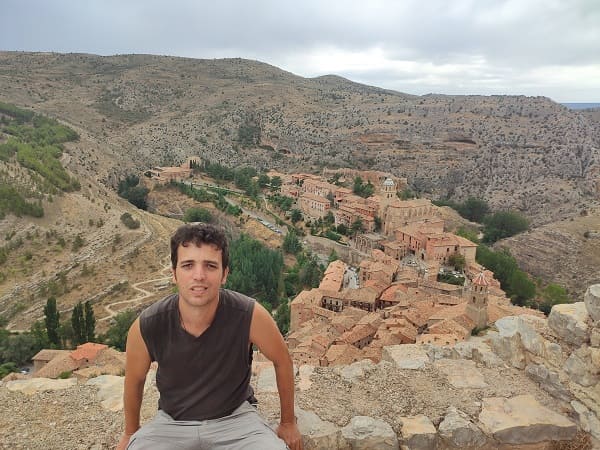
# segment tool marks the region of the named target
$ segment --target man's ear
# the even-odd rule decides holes
[[[223,273],[223,276],[221,284],[224,285],[225,285],[226,281],[227,281],[227,277],[229,273],[229,267],[225,268],[225,269]]]
[[[174,284],[177,284],[176,273],[175,269],[172,268],[171,270],[172,280]]]

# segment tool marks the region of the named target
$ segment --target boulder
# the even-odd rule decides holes
[[[481,430],[476,425],[472,423],[467,415],[453,407],[449,407],[443,420],[438,427],[439,436],[445,445],[450,448],[473,450],[481,448],[485,446],[487,442],[487,438]]]
[[[382,360],[391,362],[395,364],[398,369],[408,369],[417,370],[421,369],[430,362],[430,360],[426,350],[423,346],[415,344],[403,344],[384,347],[382,353]]]
[[[299,370],[297,386],[300,391],[304,391],[309,389],[312,384],[311,377],[314,372],[314,366],[306,365],[300,365]]]
[[[521,341],[521,336],[517,333],[510,335],[502,335],[499,333],[489,332],[486,337],[490,346],[499,357],[514,367],[520,369],[524,369],[527,363],[527,359],[525,354],[525,350]]]
[[[465,360],[442,359],[434,363],[434,367],[436,368],[447,377],[449,383],[456,388],[460,389],[471,388],[471,389],[484,388],[488,387],[483,375],[477,368],[473,361]]]
[[[435,449],[437,437],[435,427],[428,417],[421,415],[409,417],[400,417],[402,438],[403,445],[405,445],[411,450],[424,450]]]
[[[590,345],[595,348],[600,348],[600,326],[597,326],[591,330],[590,337]]]
[[[558,373],[550,370],[544,365],[530,364],[526,367],[525,371],[529,377],[538,383],[542,389],[546,390],[552,396],[566,402],[571,401],[572,397],[571,393],[568,390],[560,381]]]
[[[352,418],[348,425],[341,430],[343,440],[345,440],[346,446],[354,450],[387,449],[399,450],[399,445],[397,437],[390,425],[383,421],[365,416],[357,416]]]
[[[376,366],[370,359],[365,359],[360,361],[355,362],[347,366],[343,366],[340,368],[336,368],[336,370],[342,378],[348,381],[353,382],[357,382],[363,379],[367,373],[374,370]]]
[[[501,337],[511,337],[519,333],[523,347],[529,352],[537,356],[545,357],[545,339],[539,333],[536,328],[541,328],[545,326],[544,320],[535,316],[524,315],[520,316],[510,316],[499,319],[495,324]]]
[[[434,361],[445,358],[449,358],[453,357],[453,348],[445,346],[441,346],[430,344],[423,344],[423,346],[426,350],[426,352],[429,357],[430,361]]]
[[[564,369],[572,381],[582,386],[587,387],[595,386],[600,380],[600,349],[583,346],[572,353],[565,363]]]
[[[589,316],[585,304],[581,302],[571,304],[561,304],[553,306],[550,314],[548,318],[548,325],[561,339],[570,344],[575,346],[579,346],[589,341],[589,331],[587,323]]]
[[[553,440],[572,440],[577,432],[577,426],[569,419],[543,406],[531,395],[521,395],[509,399],[503,398],[485,398],[479,418],[482,430],[493,437],[501,444],[529,444],[547,442]]]
[[[600,321],[600,284],[593,284],[595,285],[589,286],[584,295],[584,303],[587,309],[587,311],[592,320],[597,322]]]
[[[591,411],[583,404],[575,400],[571,402],[571,405],[577,414],[578,414],[579,422],[583,431],[590,433],[593,437],[600,440],[600,419]]]
[[[257,392],[264,393],[274,393],[278,392],[277,388],[276,379],[275,368],[271,365],[264,368],[258,373],[256,384],[256,388]]]
[[[485,366],[490,368],[504,365],[503,361],[495,354],[487,343],[481,338],[476,337],[466,341],[457,343],[453,348],[451,358],[456,359],[470,359]]]
[[[315,413],[309,411],[305,411],[297,407],[295,408],[297,419],[298,427],[303,438],[303,448],[306,450],[327,450],[341,447],[341,430],[330,422],[324,421],[318,417]]]
[[[123,409],[123,395],[124,377],[120,376],[106,375],[102,375],[97,377],[89,379],[86,383],[86,385],[94,386],[98,387],[98,391],[97,395],[103,408],[104,408],[110,411],[119,411]]]
[[[60,379],[38,378],[32,378],[30,379],[9,381],[5,383],[6,388],[11,391],[19,391],[25,394],[30,395],[34,394],[38,392],[60,390],[67,389],[78,384],[76,378]]]

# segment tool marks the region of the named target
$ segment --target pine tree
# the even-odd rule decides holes
[[[93,342],[95,339],[95,327],[96,321],[93,309],[89,301],[85,301],[85,334],[87,342]]]
[[[59,333],[58,333],[60,314],[57,308],[56,304],[56,300],[54,297],[50,297],[47,301],[45,308],[44,306],[45,322],[46,330],[49,342],[54,346],[59,347],[60,345]]]
[[[73,331],[73,345],[75,346],[84,343],[86,338],[85,331],[85,321],[83,313],[83,306],[81,302],[78,302],[73,309],[72,314],[71,320]]]

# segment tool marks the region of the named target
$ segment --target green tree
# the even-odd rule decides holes
[[[330,263],[334,261],[339,260],[339,257],[335,249],[332,249],[328,257],[328,263]]]
[[[295,208],[291,210],[291,220],[294,224],[302,219],[302,214],[300,210]]]
[[[483,218],[490,212],[489,206],[485,200],[480,199],[473,197],[469,197],[464,203],[458,206],[458,211],[461,215],[463,217],[471,221],[478,222],[482,222]]]
[[[51,345],[58,347],[60,346],[60,340],[58,332],[60,321],[60,314],[57,308],[56,301],[55,297],[50,297],[47,301],[45,308],[44,306],[45,323],[48,339]]]
[[[456,235],[463,237],[469,240],[474,243],[479,244],[479,240],[477,231],[463,227],[461,227],[456,231]]]
[[[411,199],[416,198],[416,194],[409,188],[407,187],[402,191],[396,194],[402,200],[407,200]]]
[[[132,310],[126,311],[117,314],[114,318],[114,323],[108,330],[103,340],[109,345],[122,352],[126,350],[126,342],[129,329],[137,316],[136,312]]]
[[[456,271],[462,271],[466,265],[466,261],[465,256],[461,254],[456,252],[449,256],[448,261],[449,265],[454,267]]]
[[[352,233],[352,234],[356,235],[356,234],[364,232],[364,226],[362,221],[361,218],[357,218],[352,224],[350,229]],[[338,230],[339,232],[339,227]]]
[[[487,216],[484,220],[484,236],[483,241],[487,243],[492,243],[504,238],[509,237],[527,230],[529,226],[528,220],[524,216],[517,212],[513,211],[501,211]]]
[[[296,255],[301,249],[301,244],[296,234],[295,230],[290,230],[286,235],[283,242],[282,249],[287,253]]]
[[[84,305],[84,313],[85,325],[86,339],[84,339],[88,342],[93,342],[95,339],[95,329],[96,321],[93,309],[90,301],[86,301]]]
[[[382,226],[382,220],[380,217],[376,216],[374,218],[374,231],[378,232],[381,230]]]
[[[75,306],[72,311],[71,321],[73,332],[73,345],[76,346],[85,342],[86,334],[84,313],[83,310],[83,306],[81,302],[78,302]]]
[[[275,318],[276,323],[280,331],[284,337],[288,333],[289,329],[290,321],[290,309],[288,300],[283,300],[279,305],[276,311]]]
[[[187,209],[184,214],[183,221],[187,223],[194,222],[199,222],[210,223],[214,220],[210,211],[204,208],[193,207]]]
[[[524,306],[528,305],[530,300],[534,298],[536,294],[536,289],[535,285],[524,272],[517,270],[511,274],[509,279],[510,295],[512,302],[517,305]]]
[[[554,305],[558,304],[571,303],[570,299],[566,290],[563,286],[557,284],[551,283],[543,289],[541,293],[542,301],[539,309],[543,311],[548,316],[551,310]]]
[[[264,174],[260,174],[257,181],[260,188],[265,188],[270,183],[270,179],[268,175]]]
[[[271,183],[270,181],[271,186],[271,190],[274,192],[280,190],[282,183],[281,177],[277,176],[275,176],[271,178]]]

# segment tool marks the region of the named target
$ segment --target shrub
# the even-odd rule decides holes
[[[126,213],[122,214],[120,218],[120,219],[125,226],[130,229],[136,229],[140,227],[140,222],[132,217],[130,213],[126,212]]]

